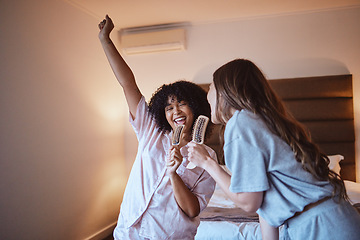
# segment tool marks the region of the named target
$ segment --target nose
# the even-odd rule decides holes
[[[174,113],[177,114],[181,112],[180,108],[178,108],[180,107],[176,105],[175,107],[174,105]]]

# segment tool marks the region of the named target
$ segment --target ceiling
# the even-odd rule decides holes
[[[304,12],[322,11],[337,8],[345,8],[360,5],[360,0],[263,0],[174,0],[63,0],[100,20],[107,14],[112,18],[115,24],[118,29],[132,27],[181,22],[188,22],[192,24],[199,24],[226,21],[230,21],[242,19],[276,15],[292,14]]]

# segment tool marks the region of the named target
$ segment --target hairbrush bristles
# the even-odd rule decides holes
[[[202,144],[204,143],[206,128],[209,121],[209,118],[203,115],[200,115],[197,119],[195,124],[194,127],[192,137],[192,141],[198,143],[198,144]]]
[[[209,118],[203,115],[200,115],[197,119],[195,123],[192,135],[192,141],[198,143],[198,144],[202,144],[204,143],[205,135],[206,130],[208,122],[209,122]],[[196,167],[196,165],[191,162],[189,162],[189,164],[185,168],[192,169]]]
[[[181,140],[181,135],[184,128],[184,125],[177,125],[172,136],[172,145],[179,145]]]

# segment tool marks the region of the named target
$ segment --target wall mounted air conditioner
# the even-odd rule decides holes
[[[180,51],[186,49],[186,44],[185,29],[183,24],[163,24],[161,25],[156,25],[141,27],[122,29],[120,32],[120,45],[122,52],[128,55],[135,54],[152,53],[156,52],[171,51]]]

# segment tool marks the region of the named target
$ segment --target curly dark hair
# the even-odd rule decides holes
[[[210,118],[211,116],[211,111],[210,106],[207,100],[207,95],[206,91],[196,84],[185,80],[181,80],[170,84],[165,84],[158,88],[152,96],[149,103],[149,110],[150,114],[156,123],[159,128],[159,132],[170,132],[172,129],[166,118],[165,113],[165,108],[167,105],[169,96],[176,97],[178,101],[185,101],[189,106],[194,116],[194,119],[197,119],[199,115],[204,115]],[[210,120],[206,132],[206,137],[210,136],[212,125],[211,127]]]

